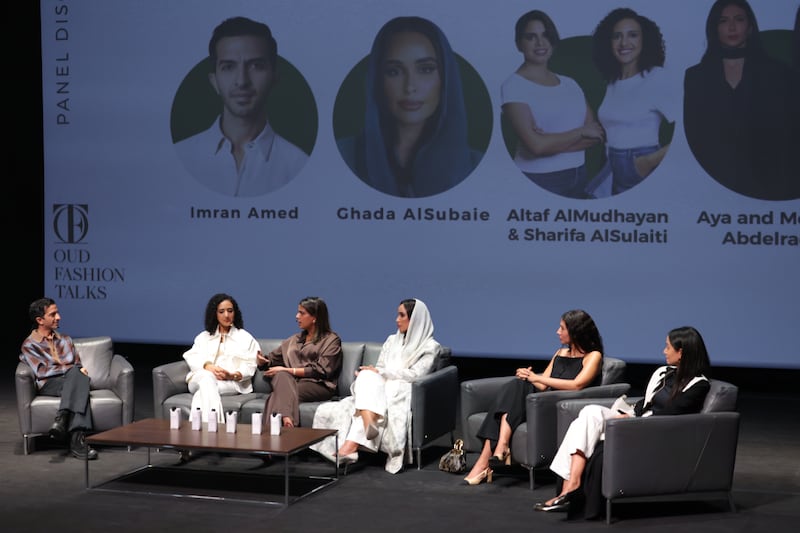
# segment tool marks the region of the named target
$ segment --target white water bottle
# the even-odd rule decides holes
[[[212,409],[208,419],[207,430],[210,432],[217,432],[218,428],[218,422],[216,409]]]
[[[170,411],[170,429],[179,429],[181,416],[181,411],[179,407],[173,407]]]
[[[280,413],[273,412],[270,418],[270,435],[280,435],[282,422],[282,418]]]
[[[252,414],[251,423],[251,430],[252,434],[259,435],[262,433],[262,413],[258,412]]]
[[[226,412],[226,429],[227,433],[236,433],[236,428],[238,415],[236,411],[231,411]]]
[[[191,430],[200,430],[202,422],[202,415],[201,410],[198,406],[191,414]]]

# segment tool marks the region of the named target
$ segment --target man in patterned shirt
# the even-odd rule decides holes
[[[40,395],[61,397],[59,409],[48,434],[54,440],[64,440],[69,432],[71,454],[76,458],[93,460],[97,458],[97,451],[88,446],[85,441],[85,432],[92,429],[92,417],[89,399],[90,381],[87,369],[83,367],[78,353],[71,337],[57,333],[61,317],[55,301],[49,298],[41,298],[30,304],[29,313],[34,329],[22,344],[20,359],[31,367],[34,373],[38,391]]]

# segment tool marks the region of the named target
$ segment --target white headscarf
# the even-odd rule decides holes
[[[424,354],[427,343],[433,339],[434,326],[428,309],[425,303],[419,299],[415,299],[415,305],[409,323],[407,331],[403,339],[402,358],[405,364],[405,368],[409,368]],[[402,334],[398,329],[397,335],[402,338]]]

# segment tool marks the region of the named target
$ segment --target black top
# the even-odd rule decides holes
[[[550,377],[564,379],[573,379],[583,370],[583,357],[567,357],[556,355],[553,362],[553,366]],[[601,384],[602,378],[601,372],[598,372],[593,381],[587,386],[596,386]]]
[[[684,81],[684,121],[687,140],[696,159],[709,175],[726,188],[749,197],[768,200],[784,200],[800,198],[800,166],[797,159],[797,151],[800,146],[800,112],[798,80],[786,65],[764,54],[748,54],[745,59],[742,77],[736,88],[732,88],[725,79],[721,58],[704,61],[687,69]]]
[[[644,406],[644,398],[640,399],[634,407],[636,417],[649,410],[652,410],[653,415],[674,415],[696,413],[701,411],[707,394],[710,389],[710,384],[707,379],[699,380],[686,390],[678,393],[674,398],[671,397],[674,385],[675,371],[673,367],[665,373],[663,384],[653,396],[650,404]]]

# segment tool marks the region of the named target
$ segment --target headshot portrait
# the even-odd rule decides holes
[[[747,197],[766,200],[787,200],[800,198],[800,166],[797,161],[797,150],[800,145],[800,102],[797,75],[792,72],[789,46],[786,42],[787,61],[778,60],[768,52],[753,9],[746,0],[717,0],[711,7],[706,22],[706,49],[699,63],[687,68],[684,80],[684,128],[689,146],[698,163],[717,182],[728,189]]]
[[[582,88],[573,78],[552,70],[551,61],[561,42],[557,28],[551,18],[542,11],[532,10],[519,17],[514,27],[514,43],[522,58],[522,63],[501,85],[501,118],[506,145],[517,166],[531,181],[551,193],[570,198],[583,199],[588,197],[585,188],[587,180],[586,150],[594,146],[601,146],[605,141],[605,132],[590,107]]]
[[[664,68],[666,57],[666,44],[660,28],[655,21],[629,8],[617,8],[608,13],[597,25],[592,36],[591,57],[597,71],[605,84],[605,93],[597,111],[597,117],[605,132],[606,150],[606,164],[590,182],[586,189],[592,197],[599,198],[623,193],[644,181],[663,160],[671,144],[676,119],[680,112],[680,81]]]
[[[313,149],[318,127],[317,109],[312,92],[301,74],[290,64],[279,56],[277,43],[270,29],[266,24],[243,17],[233,17],[223,21],[213,30],[208,45],[208,56],[197,64],[184,79],[175,96],[171,116],[171,132],[176,151],[188,173],[204,186],[222,195],[248,197],[267,194],[285,186],[301,171]]]
[[[334,111],[334,132],[340,154],[354,174],[370,187],[392,196],[411,198],[429,197],[450,190],[470,175],[479,163],[488,145],[492,129],[491,102],[484,84],[474,69],[454,52],[441,29],[429,20],[418,17],[398,17],[387,22],[376,35],[369,55],[352,69],[340,88]]]

